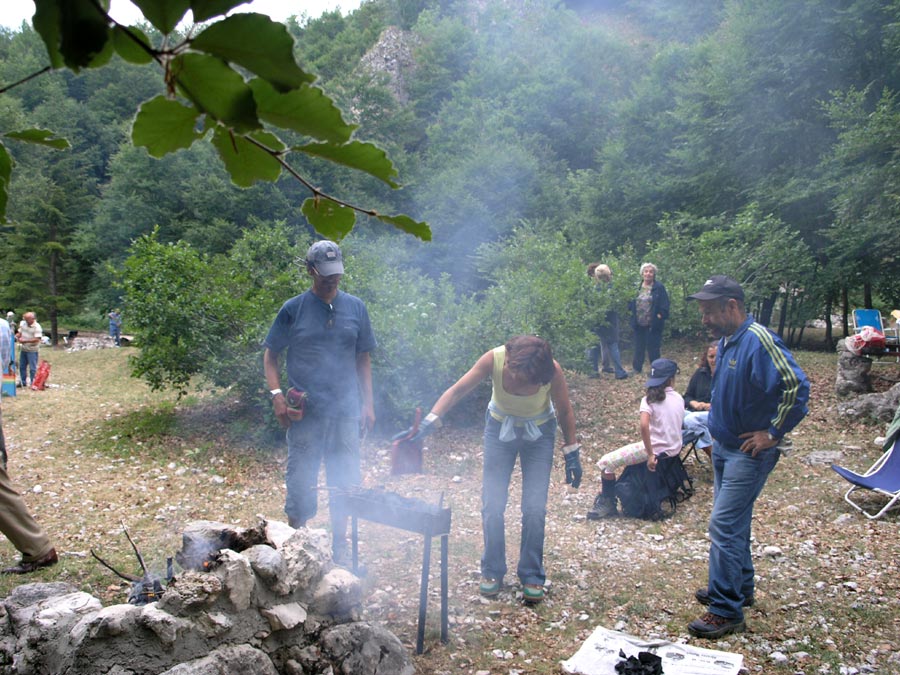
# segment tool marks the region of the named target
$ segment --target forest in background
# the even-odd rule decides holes
[[[380,343],[373,367],[381,406],[388,421],[431,399],[482,352],[514,333],[534,332],[548,338],[563,365],[580,368],[596,315],[632,293],[641,260],[654,261],[672,297],[671,333],[692,334],[699,329],[695,308],[683,301],[711,272],[730,273],[745,284],[755,314],[792,342],[809,319],[826,318],[826,342],[834,341],[830,319],[860,305],[890,310],[900,304],[900,164],[900,3],[873,1],[734,1],[370,0],[345,17],[338,12],[287,21],[299,62],[359,128],[355,134],[384,148],[398,168],[402,190],[391,190],[374,178],[309,158],[299,168],[330,193],[386,211],[402,211],[429,224],[433,240],[424,242],[374,219],[363,219],[342,242],[349,261],[343,287],[368,302]],[[127,328],[142,346],[133,368],[153,386],[185,388],[196,373],[216,385],[234,385],[252,398],[263,383],[255,364],[261,339],[281,303],[308,285],[294,263],[316,235],[300,210],[305,189],[288,178],[237,189],[207,142],[156,160],[128,137],[138,104],[165,91],[162,78],[115,57],[102,68],[51,72],[0,94],[0,131],[28,126],[49,128],[72,143],[68,151],[7,143],[16,163],[0,245],[0,307],[36,311],[47,332],[61,324],[99,327],[110,307],[123,306]],[[26,24],[18,31],[0,31],[0,85],[8,85],[48,65],[41,37]],[[601,259],[613,267],[619,298],[591,293],[584,266]],[[394,70],[371,67],[373,53]]]

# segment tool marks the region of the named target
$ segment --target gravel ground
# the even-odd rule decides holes
[[[643,381],[591,380],[573,373],[569,380],[584,449],[585,480],[579,491],[565,485],[561,455],[556,462],[548,509],[545,556],[549,588],[543,605],[524,607],[513,575],[497,600],[479,597],[481,430],[457,425],[478,413],[451,420],[428,441],[424,475],[390,477],[388,441],[370,436],[363,445],[366,484],[435,503],[441,497],[452,510],[449,565],[450,642],[439,644],[439,558],[436,538],[431,563],[425,654],[414,658],[419,673],[516,674],[555,673],[598,624],[645,638],[659,638],[740,653],[749,673],[900,673],[900,543],[897,512],[871,523],[843,503],[844,482],[828,467],[832,461],[862,471],[880,454],[874,439],[884,433],[883,425],[837,419],[833,391],[836,356],[804,351],[796,355],[814,383],[810,414],[794,434],[795,453],[778,464],[755,510],[753,551],[757,574],[756,606],[747,612],[748,632],[713,642],[689,638],[685,625],[702,612],[692,592],[706,583],[711,476],[708,464],[687,463],[697,491],[670,519],[657,523],[621,518],[592,523],[583,517],[600,485],[594,462],[601,454],[637,437],[637,412]],[[247,525],[259,514],[282,520],[284,450],[262,452],[249,446],[239,429],[260,423],[240,417],[235,402],[203,392],[177,403],[171,395],[154,393],[127,376],[127,348],[76,352],[44,351],[53,368],[48,389],[3,400],[4,428],[10,449],[10,474],[61,552],[61,564],[33,575],[27,581],[69,581],[109,603],[124,602],[128,589],[90,557],[91,547],[125,571],[138,571],[121,527],[126,524],[150,564],[160,566],[179,546],[184,523],[202,518]],[[361,521],[360,552],[368,571],[365,616],[388,625],[412,650],[415,642],[423,543],[420,535]],[[507,517],[509,566],[514,570],[517,558],[519,483],[512,487]],[[695,363],[693,351],[676,345],[669,354],[682,365],[677,388],[683,391]],[[0,596],[27,579],[0,577]],[[16,558],[16,551],[3,539],[0,554],[4,564]],[[898,377],[896,366],[882,369],[888,379]],[[324,507],[313,524],[327,527]]]

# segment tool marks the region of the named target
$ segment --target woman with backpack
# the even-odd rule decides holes
[[[601,472],[602,490],[595,498],[593,506],[587,513],[587,518],[593,521],[617,514],[615,491],[616,481],[616,471],[625,467],[646,462],[649,471],[655,471],[658,455],[677,456],[682,450],[682,422],[684,415],[684,399],[674,390],[674,383],[678,368],[674,361],[662,357],[652,362],[650,376],[646,383],[646,394],[640,405],[640,426],[641,440],[627,445],[602,456],[598,463]]]

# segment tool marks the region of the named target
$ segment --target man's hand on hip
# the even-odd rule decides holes
[[[753,458],[761,451],[773,447],[778,444],[779,439],[770,437],[768,430],[758,430],[760,431],[746,432],[738,437],[745,440],[740,447],[741,452],[750,453]]]

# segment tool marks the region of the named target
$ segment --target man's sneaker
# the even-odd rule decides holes
[[[711,612],[708,612],[701,617],[692,621],[688,626],[688,631],[693,635],[697,637],[709,639],[716,639],[728,634],[738,632],[742,632],[747,628],[743,619],[733,619],[720,616]]]
[[[708,606],[710,603],[709,593],[707,588],[700,588],[695,593],[695,599],[701,604]],[[753,595],[744,599],[743,607],[753,607],[755,600]]]
[[[540,603],[544,598],[545,591],[543,585],[529,584],[523,584],[523,601],[527,604],[532,605]]]
[[[493,598],[499,595],[502,585],[501,580],[483,577],[480,582],[479,591],[482,596],[489,598]]]
[[[586,516],[588,520],[598,520],[617,515],[615,500],[611,498],[604,497],[603,493],[599,493],[595,499],[592,508],[587,512]]]

